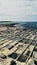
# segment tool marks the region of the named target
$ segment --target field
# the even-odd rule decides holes
[[[1,25],[0,30],[0,65],[37,65],[37,30],[35,29],[28,28],[28,30],[25,26],[23,29],[23,27],[18,25],[14,25],[13,27],[8,26],[4,26],[2,27]]]

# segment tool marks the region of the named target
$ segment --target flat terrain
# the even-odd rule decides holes
[[[13,26],[15,27],[0,27],[0,65],[11,65],[11,61],[12,63],[12,65],[37,65],[37,30],[26,29],[22,29],[24,28],[17,26]]]

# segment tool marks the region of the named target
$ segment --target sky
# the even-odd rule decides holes
[[[37,0],[0,0],[0,21],[6,20],[7,21],[37,21]]]

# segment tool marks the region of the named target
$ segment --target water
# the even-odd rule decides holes
[[[23,26],[23,28],[32,29],[37,29],[37,22],[22,22],[18,24],[21,26]]]
[[[16,22],[8,21],[0,21],[0,24],[12,24]]]
[[[15,25],[22,26],[24,28],[28,28],[29,30],[29,28],[33,29],[37,29],[37,22],[19,22],[7,21],[0,21],[0,25],[3,24],[11,25],[9,24],[13,25],[14,23]]]

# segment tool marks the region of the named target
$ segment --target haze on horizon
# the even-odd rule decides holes
[[[11,21],[37,21],[37,0],[0,0],[0,21],[6,20],[6,21],[10,20]]]

